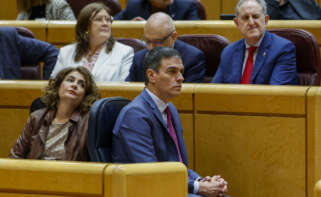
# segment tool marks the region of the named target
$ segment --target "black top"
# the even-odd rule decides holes
[[[34,20],[40,18],[46,18],[45,14],[45,10],[46,6],[44,3],[43,5],[37,6],[32,7],[31,10],[31,14],[29,18],[29,20]]]

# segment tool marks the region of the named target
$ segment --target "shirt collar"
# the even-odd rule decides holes
[[[168,105],[169,104],[165,103],[154,94],[147,88],[146,87],[146,91],[150,96],[154,102],[161,113],[163,113],[167,107]]]
[[[265,33],[264,31],[264,33],[261,37],[259,41],[254,45],[255,47],[259,48],[260,45],[264,37]],[[246,41],[245,39],[245,43],[246,49],[247,49],[251,47]]]

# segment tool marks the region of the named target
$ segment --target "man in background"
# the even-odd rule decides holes
[[[321,9],[319,5],[313,0],[266,0],[267,6],[268,14],[270,17],[270,19],[293,20],[298,20],[302,19],[309,20],[320,20],[321,18]]]
[[[37,64],[40,62],[44,62],[43,73],[43,79],[49,79],[51,73],[56,63],[58,53],[58,49],[54,46],[48,43],[35,39],[19,35],[15,27],[1,27],[0,30],[0,79],[20,79],[21,75],[20,70],[21,64]]]
[[[264,0],[239,0],[239,1],[236,7],[236,16],[233,20],[244,38],[227,46],[223,51],[221,55],[221,61],[217,71],[212,81],[213,83],[256,84],[287,85],[294,85],[298,83],[296,67],[296,52],[294,44],[288,40],[280,37],[267,31],[266,28],[269,18],[269,17],[266,13],[266,5]]]
[[[203,81],[205,77],[205,57],[203,52],[193,46],[186,43],[177,39],[178,34],[177,34],[173,20],[166,14],[161,12],[159,12],[152,15],[147,21],[144,28],[144,34],[143,38],[147,46],[147,49],[144,49],[135,53],[132,66],[131,66],[128,77],[127,76],[126,81],[141,82],[145,81],[145,74],[143,70],[143,60],[147,52],[152,49],[158,46],[162,46],[169,47],[173,48],[180,52],[184,66],[184,74],[185,82],[196,83],[204,82]]]
[[[146,20],[154,13],[158,12],[162,12],[166,13],[174,20],[200,20],[198,13],[197,7],[193,0],[129,0],[126,6],[127,7],[115,16],[115,20]]]

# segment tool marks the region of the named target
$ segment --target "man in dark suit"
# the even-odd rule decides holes
[[[0,79],[20,79],[20,64],[36,64],[40,62],[44,62],[43,79],[48,79],[55,65],[58,53],[58,49],[52,45],[48,43],[35,39],[26,37],[19,35],[14,27],[1,27],[0,30]]]
[[[143,71],[143,61],[144,57],[147,52],[155,47],[160,46],[172,47],[179,51],[181,54],[184,66],[184,74],[185,82],[191,82],[198,83],[203,82],[205,75],[205,57],[203,52],[196,48],[184,42],[176,39],[178,35],[175,29],[175,26],[172,20],[166,13],[159,12],[152,15],[148,20],[145,25],[144,30],[144,40],[147,45],[147,49],[144,49],[135,53],[132,66],[131,66],[128,77],[127,76],[126,81],[143,82],[145,79],[145,74]]]
[[[173,161],[181,162],[188,166],[188,161],[186,148],[182,132],[182,128],[177,110],[173,104],[168,101],[179,95],[182,87],[184,67],[179,52],[174,49],[166,47],[157,47],[148,52],[144,60],[144,72],[146,75],[145,83],[146,87],[139,96],[138,96],[130,103],[122,109],[118,117],[113,130],[112,156],[113,162],[126,163],[152,162]],[[201,179],[198,174],[190,169],[188,169],[188,188],[189,196],[197,196],[197,194],[204,196],[222,196],[227,190],[227,182],[219,176],[207,177]]]
[[[295,47],[292,42],[278,36],[267,31],[266,27],[269,17],[266,13],[266,5],[264,0],[239,0],[237,7],[237,12],[234,21],[241,32],[244,38],[227,46],[223,51],[221,55],[221,61],[217,71],[212,81],[214,83],[224,83],[261,84],[284,85],[289,84],[293,85],[298,83],[296,68],[296,52]]]
[[[197,7],[193,0],[129,0],[127,4],[125,9],[123,10],[115,16],[115,20],[146,20],[154,13],[158,12],[162,12],[166,13],[174,20],[200,20],[198,13]]]
[[[290,19],[295,20],[303,19],[308,20],[317,20],[321,19],[321,9],[319,5],[313,0],[266,0],[267,6],[268,15],[270,16],[270,19],[277,19],[286,20]]]

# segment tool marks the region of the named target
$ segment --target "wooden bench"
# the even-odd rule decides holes
[[[105,163],[73,162],[51,161],[6,159],[0,159],[0,171],[1,175],[0,184],[0,197],[29,197],[33,196],[46,197],[62,196],[85,197],[127,197],[150,196],[161,197],[165,196],[170,197],[187,197],[187,171],[185,166],[178,162],[149,163],[141,164],[109,164]]]

